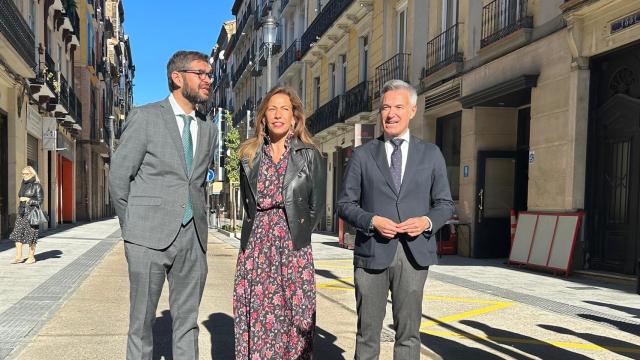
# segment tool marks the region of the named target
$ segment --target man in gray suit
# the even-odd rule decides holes
[[[430,237],[451,217],[454,210],[443,156],[436,146],[409,135],[409,122],[415,116],[417,96],[415,89],[401,80],[392,80],[384,84],[381,93],[380,118],[384,135],[355,149],[347,167],[337,207],[339,215],[357,229],[354,253],[354,276],[358,317],[355,359],[378,359],[380,347],[380,336],[386,309],[388,292],[391,291],[395,335],[394,360],[420,359],[420,340],[419,331],[422,315],[422,298],[429,265],[437,263],[435,239]]]
[[[211,82],[211,69],[204,54],[190,51],[179,51],[172,56],[167,65],[167,76],[171,95],[163,101],[134,108],[130,113],[123,128],[119,146],[112,159],[109,180],[111,194],[116,212],[119,217],[128,265],[130,286],[130,318],[127,351],[127,360],[151,359],[153,351],[152,326],[155,320],[157,306],[166,276],[169,286],[169,300],[172,319],[173,359],[198,359],[198,312],[207,274],[206,252],[208,232],[205,205],[206,173],[214,158],[218,140],[216,126],[196,110],[196,104],[207,102]]]

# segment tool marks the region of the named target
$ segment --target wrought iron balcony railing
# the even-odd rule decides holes
[[[60,104],[68,111],[70,106],[69,101],[69,96],[68,89],[69,87],[66,79],[65,78],[61,72],[59,75],[59,90],[58,99]]]
[[[332,0],[324,6],[320,12],[301,37],[301,45],[302,57],[306,54],[315,42],[322,37],[322,36],[354,1],[355,0]]]
[[[344,94],[337,96],[316,110],[312,115],[307,118],[307,126],[310,131],[314,135],[328,128],[333,125],[343,122],[357,114],[371,111],[372,107],[371,95],[372,85],[372,81],[364,81],[352,88]]]
[[[48,71],[53,73],[54,72],[56,71],[56,65],[53,59],[50,55],[48,51],[45,51],[45,65]]]
[[[79,39],[80,37],[80,20],[78,14],[76,10],[71,11],[73,12],[67,13],[67,17],[68,17],[72,25],[73,31],[77,38]]]
[[[232,80],[234,87],[246,69],[248,65],[251,60],[251,56],[250,51],[247,51],[247,52],[238,66],[236,70],[233,75]]]
[[[69,109],[69,114],[77,123],[77,104],[78,100],[73,89],[73,87],[68,87],[68,100],[69,104],[68,111]]]
[[[481,48],[497,41],[522,28],[532,28],[532,17],[527,15],[527,10],[528,0],[494,0],[483,7],[482,14]]]
[[[409,82],[409,74],[410,54],[406,53],[398,53],[388,60],[384,62],[376,68],[376,87],[374,95],[375,98],[379,97],[382,86],[389,80],[397,79]]]
[[[262,0],[262,4],[260,14],[260,16],[264,17],[268,15],[268,12],[272,10],[274,0]]]
[[[0,31],[26,63],[30,67],[34,69],[37,65],[35,58],[36,52],[35,37],[32,31],[20,13],[13,0],[0,0]]]
[[[242,17],[238,22],[238,28],[237,26],[236,34],[242,34],[242,32],[254,10],[251,7],[251,3],[250,1]]]
[[[288,4],[289,2],[289,0],[281,0],[280,13],[282,13]]]
[[[297,61],[301,61],[302,55],[300,48],[300,40],[295,40],[287,49],[280,58],[278,68],[280,77],[290,66],[292,64]]]
[[[454,62],[462,61],[462,55],[458,50],[458,43],[459,39],[458,32],[458,24],[455,24],[431,40],[427,43],[426,64],[425,68],[423,70],[422,77],[425,77],[441,69]]]

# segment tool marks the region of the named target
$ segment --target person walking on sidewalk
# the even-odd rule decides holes
[[[174,359],[198,359],[198,312],[207,274],[206,250],[208,233],[205,200],[206,173],[213,160],[218,141],[216,126],[196,110],[196,105],[207,101],[211,82],[211,71],[206,54],[190,51],[179,51],[172,56],[167,65],[168,86],[171,92],[168,98],[162,101],[134,108],[129,114],[121,134],[120,143],[112,160],[109,181],[111,194],[121,227],[129,273],[130,289],[130,318],[126,359],[151,359],[153,351],[152,326],[155,320],[157,306],[166,276],[169,284],[169,299],[172,323]]]
[[[303,104],[293,89],[278,87],[267,93],[257,112],[255,137],[243,143],[240,149],[240,187],[246,216],[242,227],[240,252],[238,257],[233,300],[236,359],[311,359],[313,351],[312,347],[315,327],[315,277],[311,245],[311,233],[322,217],[325,204],[326,175],[322,159],[306,127]]]
[[[409,123],[416,113],[417,94],[412,86],[401,80],[392,80],[384,84],[381,93],[380,117],[383,135],[355,149],[346,170],[337,206],[339,214],[343,219],[357,228],[354,253],[354,279],[358,321],[357,326],[355,359],[377,359],[380,351],[380,336],[386,309],[388,292],[391,290],[395,334],[394,359],[398,360],[419,359],[421,342],[419,332],[422,315],[422,298],[429,265],[437,263],[435,239],[431,238],[431,234],[437,231],[453,213],[454,207],[450,192],[445,161],[439,149],[435,145],[425,142],[410,134]]]
[[[8,237],[15,242],[16,250],[16,256],[10,263],[17,264],[23,262],[22,251],[23,245],[29,246],[29,254],[26,263],[31,264],[36,263],[35,254],[37,241],[38,237],[39,225],[31,225],[30,220],[30,215],[42,205],[44,198],[43,190],[36,172],[31,166],[27,166],[22,171],[22,183],[18,194],[19,198],[18,212],[13,232]]]

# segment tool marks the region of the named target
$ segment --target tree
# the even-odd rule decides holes
[[[226,174],[226,179],[229,183],[230,188],[231,206],[230,210],[232,222],[232,226],[234,233],[236,226],[236,190],[239,186],[239,172],[240,160],[239,156],[240,136],[237,128],[233,126],[231,116],[228,110],[225,110],[223,116],[226,125],[225,146],[227,150],[227,154],[224,166]]]

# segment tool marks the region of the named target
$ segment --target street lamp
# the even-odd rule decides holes
[[[270,13],[263,21],[262,25],[263,27],[263,41],[267,49],[267,91],[271,90],[271,57],[272,47],[275,43],[277,34],[277,23]]]

